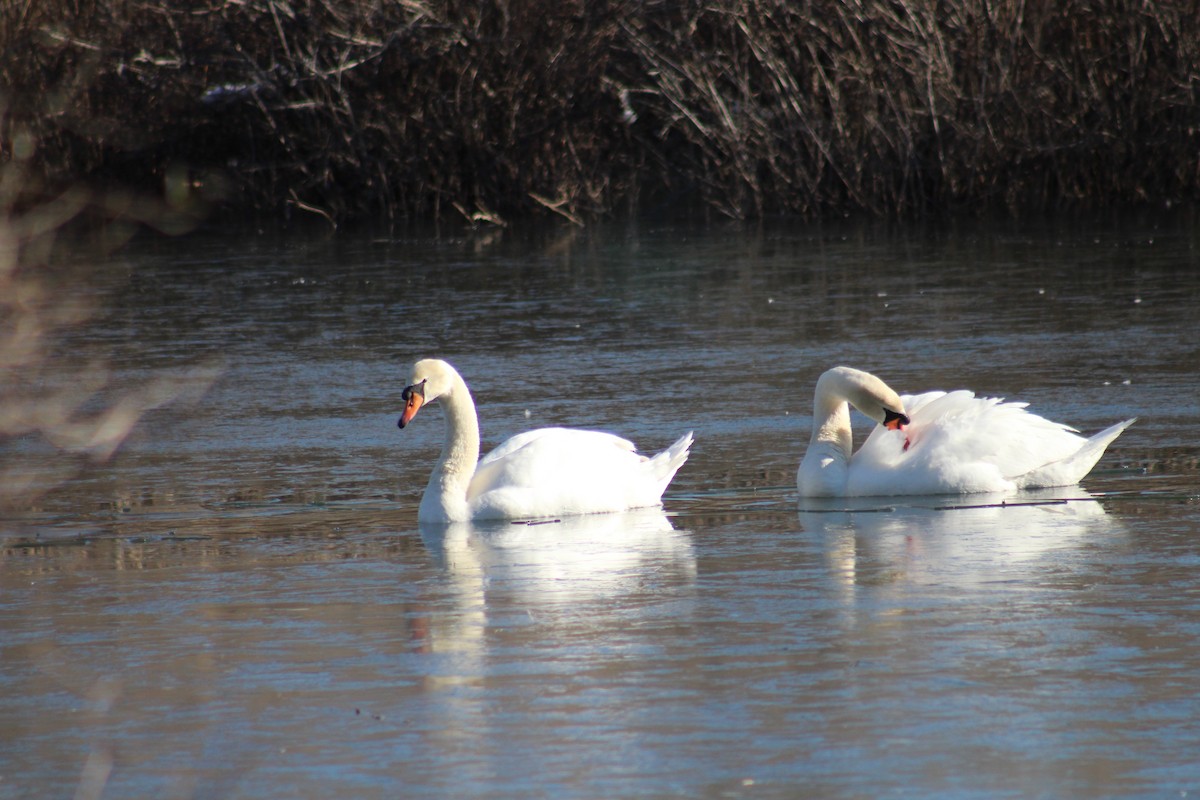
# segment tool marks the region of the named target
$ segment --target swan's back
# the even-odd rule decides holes
[[[675,472],[686,462],[693,434],[686,434],[669,448],[651,458],[638,454],[631,441],[608,433],[560,428],[546,428],[519,434],[504,442],[479,462],[466,494],[473,518],[525,518],[606,512],[657,505]]]
[[[1087,474],[1112,440],[1134,420],[1121,423],[1087,440],[1071,428],[1026,411],[1027,404],[994,398],[977,398],[970,390],[901,396],[911,422],[902,432],[876,428],[852,459],[847,480],[847,495],[927,494],[988,492],[1075,484]]]

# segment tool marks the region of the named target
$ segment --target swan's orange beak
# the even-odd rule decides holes
[[[424,381],[420,382],[422,383],[409,386],[404,389],[402,394],[402,398],[405,402],[405,408],[398,422],[398,427],[403,429],[415,416],[424,402]]]
[[[398,422],[398,427],[403,428],[408,424],[417,413],[423,402],[422,398],[418,395],[414,393],[410,397],[407,402],[404,410]]]
[[[905,414],[894,412],[888,409],[884,409],[884,426],[890,430],[902,430],[904,426],[909,424],[909,419]]]

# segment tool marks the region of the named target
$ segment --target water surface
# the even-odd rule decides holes
[[[0,526],[0,797],[503,797],[1054,796],[1177,796],[1200,789],[1200,499],[1197,443],[1200,280],[1195,227],[1188,218],[1115,224],[962,225],[943,230],[854,226],[641,226],[444,236],[142,240],[71,291],[91,293],[102,312],[61,341],[62,367],[103,360],[111,374],[98,406],[162,374],[220,368],[212,388],[147,413],[124,446],[104,463],[59,454],[35,436],[4,443],[4,467],[46,470],[41,492],[12,500]],[[872,370],[901,391],[963,388],[1010,397],[1087,432],[1139,416],[1082,486],[1017,498],[930,498],[800,506],[794,488],[816,376],[839,362]],[[444,431],[435,405],[398,431],[399,395],[412,360],[433,355],[452,361],[473,386],[486,448],[528,427],[563,425],[614,430],[655,451],[692,429],[698,440],[663,509],[538,525],[418,526],[415,510]]]

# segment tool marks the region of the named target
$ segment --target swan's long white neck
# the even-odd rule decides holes
[[[466,383],[455,373],[450,389],[437,398],[443,409],[446,427],[446,437],[439,460],[432,473],[417,514],[420,521],[441,522],[468,521],[470,517],[467,496],[468,487],[476,469],[480,448],[480,435],[476,409]]]
[[[823,381],[819,381],[814,402],[813,430],[807,450],[800,466],[798,482],[803,494],[810,496],[838,496],[844,492],[852,446],[852,434],[849,404],[845,397],[829,391],[822,392]]]
[[[845,398],[827,397],[816,405],[813,421],[813,430],[810,441],[810,449],[814,446],[825,446],[838,454],[843,462],[849,460],[852,449],[852,432],[849,403]]]
[[[846,367],[838,367],[827,371],[818,380],[814,396],[814,412],[812,436],[797,476],[799,490],[805,496],[841,496],[845,490],[852,450],[852,433],[850,415],[851,404],[878,422],[885,421],[885,406],[895,413],[902,410],[901,399],[883,381],[868,373]]]

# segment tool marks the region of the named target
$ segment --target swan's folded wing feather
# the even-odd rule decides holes
[[[1000,398],[978,398],[966,390],[947,393],[933,393],[903,399],[912,422],[902,433],[876,428],[854,458],[847,490],[858,493],[918,493],[1004,491],[1012,489],[1020,476],[1054,461],[1071,457],[1085,441],[1070,428],[1026,411],[1027,403],[1007,402]]]
[[[541,428],[517,434],[504,441],[480,460],[480,465],[504,459],[513,453],[539,441],[548,441],[556,445],[568,446],[581,440],[594,444],[599,436],[613,446],[629,452],[636,452],[636,446],[630,441],[610,433],[562,428]]]
[[[1089,473],[1104,453],[1108,446],[1127,428],[1135,422],[1135,417],[1112,426],[1090,437],[1074,452],[1067,457],[1053,461],[1028,472],[1017,479],[1018,485],[1022,488],[1034,488],[1070,485],[1078,482]]]
[[[545,428],[519,434],[505,441],[480,461],[468,488],[468,501],[472,502],[484,494],[501,487],[536,489],[540,495],[549,497],[555,494],[596,491],[596,482],[589,479],[644,461],[644,457],[637,455],[635,444],[610,433],[560,428]]]

